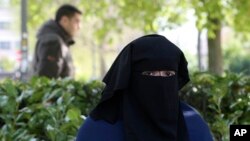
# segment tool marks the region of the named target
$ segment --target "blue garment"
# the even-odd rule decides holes
[[[85,120],[85,121],[83,125],[79,129],[76,141],[125,141],[124,129],[123,128],[123,123],[121,120],[117,122],[113,125],[108,123],[103,120],[99,120],[95,121],[89,117]],[[213,141],[211,133],[207,124],[206,123],[195,109],[189,105],[183,102],[181,102],[181,107],[187,127],[190,141]]]
[[[123,122],[121,121],[116,122],[114,125],[106,122],[104,120],[100,120],[94,121],[92,118],[88,117],[85,121],[83,125],[79,129],[76,141],[125,141],[125,136],[123,126]]]
[[[188,131],[189,136],[189,140],[192,141],[213,141],[213,139],[209,128],[207,124],[195,109],[189,105],[183,102],[181,102],[181,108],[183,112],[184,117]]]

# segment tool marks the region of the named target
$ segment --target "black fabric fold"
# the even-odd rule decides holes
[[[103,81],[106,85],[102,93],[102,97],[100,102],[90,114],[91,117],[96,120],[102,119],[110,123],[114,123],[118,120],[122,119],[124,123],[126,140],[131,141],[188,141],[188,136],[184,119],[182,113],[179,108],[179,99],[178,92],[189,80],[187,65],[187,62],[183,53],[179,48],[168,40],[163,36],[154,34],[141,37],[128,44],[121,52],[116,59],[104,78]],[[161,70],[170,70],[176,72],[174,76],[167,77],[149,76],[142,75],[141,72],[146,71],[159,71]]]

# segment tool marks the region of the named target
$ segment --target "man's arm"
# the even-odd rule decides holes
[[[57,78],[59,77],[63,67],[63,62],[61,50],[61,45],[59,40],[55,39],[52,40],[42,41],[38,44],[38,48],[37,52],[39,60],[38,64],[37,65],[37,74],[40,76],[45,76],[51,78]]]

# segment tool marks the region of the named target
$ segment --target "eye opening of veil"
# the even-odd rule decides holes
[[[169,70],[160,70],[156,71],[144,71],[140,74],[148,76],[163,77],[170,77],[175,75],[175,71]]]

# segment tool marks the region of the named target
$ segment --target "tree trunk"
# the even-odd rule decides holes
[[[198,65],[199,71],[202,71],[203,70],[202,63],[202,59],[201,44],[201,31],[198,31],[197,46],[197,53]]]
[[[99,48],[99,52],[100,66],[100,77],[103,78],[106,73],[106,65],[105,60],[104,57],[105,59],[104,55],[105,53],[103,47],[105,46],[101,45]]]
[[[97,48],[96,50],[97,46],[93,43],[95,42],[91,42],[92,44],[91,53],[92,67],[92,77],[90,78],[95,79],[97,79],[97,61],[96,56],[97,50],[96,52]]]
[[[213,38],[209,38],[211,37],[207,36],[208,40],[208,64],[209,72],[214,73],[220,75],[223,73],[223,59],[221,45],[221,29],[220,20],[218,19],[210,19],[210,22],[215,25],[217,26],[217,28],[213,30],[215,37]]]

